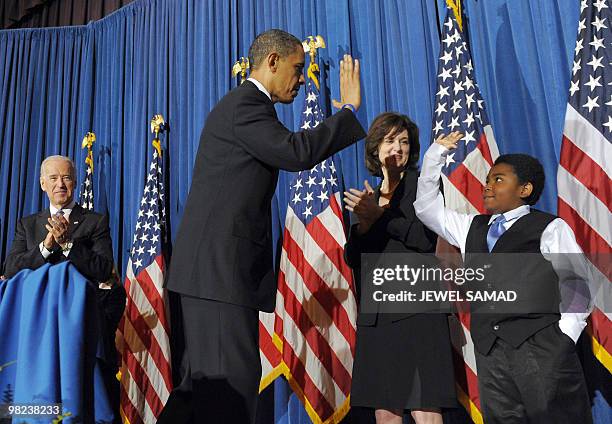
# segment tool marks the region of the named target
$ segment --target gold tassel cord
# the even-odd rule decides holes
[[[463,30],[462,21],[462,13],[461,0],[446,0],[447,6],[451,9],[452,9],[457,22],[461,31]]]

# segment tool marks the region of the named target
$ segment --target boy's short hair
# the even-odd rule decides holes
[[[535,158],[526,154],[506,154],[498,157],[493,165],[504,163],[512,166],[520,184],[531,183],[533,187],[532,193],[527,197],[522,200],[529,205],[534,205],[539,199],[544,188],[545,178],[544,170],[542,164]]]

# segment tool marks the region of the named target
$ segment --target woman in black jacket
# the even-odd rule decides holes
[[[357,321],[357,336],[350,405],[374,408],[377,423],[401,423],[404,411],[409,410],[416,423],[442,423],[441,407],[457,407],[447,314],[396,314],[376,312],[364,313],[361,309]],[[370,174],[384,178],[375,190],[366,181],[364,190],[351,189],[345,193],[345,205],[352,213],[353,222],[345,250],[346,262],[353,268],[358,290],[363,294],[360,283],[361,253],[413,253],[434,254],[437,237],[416,218],[413,206],[417,188],[419,149],[418,127],[407,117],[396,113],[385,112],[373,121],[366,138],[365,161]]]

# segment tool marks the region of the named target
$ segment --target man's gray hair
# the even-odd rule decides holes
[[[256,69],[261,63],[270,53],[274,52],[278,53],[280,57],[285,57],[295,52],[297,48],[303,48],[300,40],[288,32],[278,29],[271,29],[258,35],[250,46],[248,55],[251,69]]]
[[[53,155],[46,158],[45,158],[41,164],[40,170],[40,174],[41,178],[45,176],[46,176],[46,166],[48,162],[55,160],[62,160],[68,162],[70,165],[72,173],[72,177],[75,178],[76,176],[76,170],[74,162],[68,157],[60,155]]]

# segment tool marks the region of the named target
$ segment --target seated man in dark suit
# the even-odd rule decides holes
[[[46,192],[50,202],[50,208],[23,218],[18,222],[11,248],[5,263],[5,276],[10,278],[23,269],[37,269],[46,263],[55,264],[70,260],[78,271],[95,284],[99,309],[104,356],[101,366],[108,393],[114,404],[118,404],[118,383],[114,376],[117,369],[117,358],[114,346],[114,335],[125,305],[125,290],[116,277],[112,278],[113,258],[108,217],[83,208],[74,202],[75,168],[72,160],[63,156],[50,156],[44,160],[41,166],[40,182],[42,190]],[[115,407],[115,414],[118,422],[118,412]]]
[[[55,264],[69,259],[80,272],[94,283],[105,282],[110,278],[113,267],[113,259],[108,218],[104,215],[89,211],[76,204],[73,199],[75,183],[75,166],[69,158],[61,156],[50,156],[44,160],[41,166],[40,182],[42,190],[46,192],[50,202],[50,208],[23,218],[18,222],[11,248],[5,263],[5,275],[9,278],[24,269],[36,269],[47,263]]]

